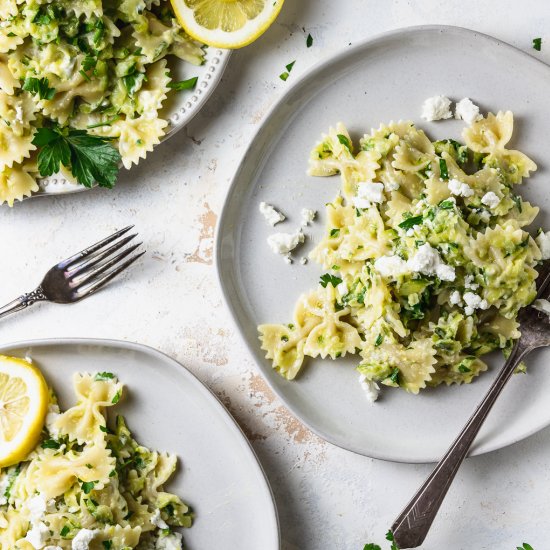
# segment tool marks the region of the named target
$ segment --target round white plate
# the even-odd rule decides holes
[[[136,344],[109,340],[62,339],[58,340],[39,340],[1,346],[0,353],[23,357],[28,354],[40,368],[58,396],[62,410],[74,404],[75,396],[72,387],[72,374],[78,372],[114,372],[126,386],[126,394],[116,410],[126,417],[129,426],[139,442],[150,448],[176,453],[179,458],[179,470],[167,486],[194,509],[197,517],[192,528],[183,530],[185,547],[191,550],[234,548],[241,550],[280,550],[277,514],[271,491],[261,467],[245,436],[230,415],[212,393],[181,365],[167,356],[151,348]]]
[[[539,171],[519,189],[523,195],[543,209],[536,224],[548,228],[548,186],[550,107],[548,101],[550,68],[529,55],[491,37],[456,27],[425,26],[391,32],[345,51],[313,69],[284,96],[263,123],[237,171],[222,214],[217,233],[217,266],[223,291],[236,322],[265,379],[293,413],[320,437],[344,448],[372,457],[408,462],[432,462],[438,460],[487,390],[502,360],[498,356],[490,361],[491,370],[469,386],[429,389],[416,396],[387,388],[374,406],[369,403],[357,381],[356,360],[307,360],[302,376],[290,383],[273,371],[258,342],[256,326],[265,322],[291,322],[294,303],[301,293],[315,286],[323,271],[316,263],[288,265],[270,251],[265,238],[275,231],[292,232],[300,226],[300,208],[316,209],[320,216],[305,232],[310,237],[295,257],[305,256],[322,236],[325,224],[324,205],[338,194],[341,178],[313,178],[306,175],[308,154],[323,132],[340,120],[345,123],[356,138],[385,121],[411,118],[434,138],[459,137],[463,124],[455,120],[427,123],[420,119],[421,106],[425,98],[444,93],[456,101],[468,96],[484,110],[511,109],[517,118],[512,146],[525,152],[539,164]],[[550,424],[550,407],[546,406],[550,377],[547,351],[528,357],[529,374],[512,379],[486,423],[472,451],[479,455],[517,441]],[[258,211],[259,201],[267,201],[282,210],[289,219],[272,230]]]
[[[205,50],[205,61],[203,65],[197,66],[170,56],[167,60],[175,81],[191,78],[197,75],[198,79],[195,89],[191,91],[172,92],[168,94],[168,98],[161,112],[161,117],[167,120],[169,124],[161,141],[161,143],[186,126],[203,107],[220,82],[232,51],[209,47]],[[82,185],[72,183],[60,176],[54,176],[39,180],[39,191],[28,198],[47,195],[72,193],[85,191],[89,189]]]

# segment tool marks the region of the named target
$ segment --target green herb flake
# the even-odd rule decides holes
[[[517,550],[534,550],[532,546],[531,545],[527,543],[523,543],[523,545],[519,547],[517,547]]]
[[[41,448],[46,449],[58,449],[62,446],[60,442],[53,439],[45,439],[41,444]]]
[[[171,82],[168,85],[168,87],[177,91],[190,90],[195,88],[199,77],[193,77],[186,80]]]
[[[22,89],[34,95],[36,95],[41,99],[52,100],[56,93],[56,88],[49,88],[49,82],[48,78],[44,78],[26,77],[22,85]]]
[[[380,346],[383,342],[384,338],[384,335],[379,333],[375,341],[374,346],[376,347]]]
[[[290,63],[286,65],[286,70],[290,73],[292,70],[296,62],[295,60]]]
[[[352,150],[352,146],[350,141],[348,137],[342,134],[337,134],[337,137],[340,143],[346,147],[350,152],[351,154]]]
[[[532,42],[532,47],[537,51],[541,51],[542,45],[542,38],[538,37],[539,38],[534,38]]]
[[[340,228],[334,228],[330,230],[330,238],[335,238],[339,236],[340,232]]]
[[[458,367],[459,372],[463,373],[467,373],[471,372],[471,369],[466,366],[467,365],[460,364]]]
[[[454,200],[448,199],[440,202],[438,206],[443,209],[453,209],[456,204]]]
[[[308,34],[307,38],[306,39],[306,44],[307,48],[310,48],[313,44],[313,38],[311,34]]]
[[[442,180],[448,180],[449,178],[448,169],[447,165],[446,160],[441,158],[439,161],[440,172],[440,176]]]
[[[364,546],[363,550],[381,550],[381,548],[379,545],[371,543],[369,543]]]
[[[68,525],[64,525],[62,529],[60,531],[60,536],[62,537],[66,537],[69,533],[71,529]]]
[[[280,74],[279,77],[281,80],[285,81],[289,78],[289,74],[288,72],[284,72]]]
[[[94,488],[97,481],[88,481],[90,482],[83,481],[81,484],[81,488],[84,493],[89,495]]]
[[[399,224],[399,227],[405,230],[411,229],[412,228],[417,225],[419,225],[423,222],[423,218],[422,214],[417,216],[412,216],[407,218]]]
[[[334,275],[327,273],[320,277],[320,285],[324,288],[326,288],[328,284],[330,284],[334,287],[336,287],[343,282],[342,279]]]
[[[103,548],[106,550],[111,550],[112,548],[112,541],[108,540],[104,540],[106,541],[102,541]]]
[[[95,374],[94,381],[104,381],[111,380],[114,378],[114,374],[109,372],[100,372]]]
[[[116,404],[120,401],[121,395],[121,390],[118,390],[112,399],[112,403],[115,404]]]

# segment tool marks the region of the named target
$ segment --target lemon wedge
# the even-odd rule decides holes
[[[171,0],[177,19],[187,33],[196,40],[215,47],[233,49],[244,47],[259,38],[270,26],[278,15],[285,0]]]
[[[0,355],[0,468],[15,464],[25,459],[38,443],[48,408],[49,400],[49,394],[47,385],[40,371],[30,363],[24,360]]]

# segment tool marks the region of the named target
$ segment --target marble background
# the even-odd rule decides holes
[[[387,463],[357,456],[319,440],[290,415],[264,384],[226,312],[217,284],[212,260],[213,232],[231,177],[247,145],[271,105],[314,63],[378,32],[404,26],[432,23],[459,25],[491,34],[550,62],[550,7],[541,0],[457,1],[427,0],[288,0],[277,22],[254,46],[234,53],[223,81],[208,104],[188,127],[161,147],[130,174],[124,173],[114,191],[97,190],[79,195],[35,200],[0,210],[0,301],[6,302],[35,286],[42,272],[59,259],[129,223],[135,223],[149,252],[143,261],[115,285],[76,306],[45,305],[1,322],[1,343],[33,338],[72,336],[117,338],[152,345],[178,359],[219,395],[251,440],[272,484],[279,509],[284,550],[361,550],[367,541],[382,541],[391,522],[430,470],[430,466]],[[513,550],[525,540],[537,550],[550,550],[550,499],[550,428],[512,447],[468,461],[461,470],[424,547],[428,550]],[[297,62],[286,84],[277,77],[294,58]],[[531,50],[531,40],[538,35],[545,40],[541,54]],[[308,32],[314,37],[314,46],[307,50],[305,42]]]

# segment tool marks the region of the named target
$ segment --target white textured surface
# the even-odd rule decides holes
[[[390,28],[428,23],[461,25],[488,33],[531,52],[531,38],[543,36],[543,52],[534,54],[550,62],[550,15],[543,0],[485,2],[404,1],[326,0],[288,1],[276,25],[255,45],[233,55],[224,80],[202,113],[182,132],[158,148],[147,163],[126,174],[113,192],[98,190],[79,195],[30,201],[12,210],[1,208],[0,271],[0,299],[6,301],[35,286],[42,271],[60,258],[130,222],[137,225],[150,254],[130,275],[91,299],[70,307],[44,305],[2,322],[1,343],[26,338],[65,336],[111,337],[137,341],[154,346],[178,358],[219,394],[249,436],[267,471],[279,505],[284,550],[360,550],[369,539],[381,541],[389,525],[431,468],[387,463],[359,457],[319,441],[290,417],[264,386],[222,306],[211,261],[212,232],[229,180],[251,136],[273,102],[307,67],[354,42]],[[468,461],[462,468],[424,549],[429,550],[512,549],[525,540],[539,550],[549,548],[550,429],[510,448]],[[277,78],[286,64],[298,60],[286,84]],[[305,49],[305,38],[310,31],[314,38],[313,48]]]

